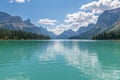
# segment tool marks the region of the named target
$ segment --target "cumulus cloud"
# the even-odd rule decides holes
[[[94,23],[95,24],[98,18],[98,16],[96,16],[92,13],[88,12],[84,12],[78,11],[78,12],[70,14],[67,15],[65,20],[63,21],[67,24],[62,24],[58,25],[54,28],[50,29],[52,28],[48,28],[49,31],[53,31],[54,33],[58,35],[65,31],[66,30],[73,29],[71,30],[76,31],[81,27],[85,26],[85,27],[91,23]]]
[[[65,28],[66,30],[68,26],[63,24],[59,24],[61,25],[58,25],[54,28],[48,28],[47,27],[48,31],[52,31],[53,32],[57,35],[62,34],[60,33],[64,32]]]
[[[89,24],[93,23],[94,24],[96,23],[100,14],[101,14],[106,10],[107,10],[120,7],[120,0],[100,0],[96,1],[93,1],[89,3],[85,4],[84,4],[80,7],[79,11],[73,12],[75,13],[70,13],[66,15],[66,19],[64,20],[65,24],[64,25],[60,25],[56,26],[56,27],[53,31],[57,32],[57,34],[59,34],[64,31],[70,29],[74,30],[75,31],[81,27],[85,27]],[[56,30],[58,31],[55,31]]]
[[[87,4],[82,5],[80,8],[82,10],[88,10],[93,11],[91,12],[95,14],[98,13],[99,14],[106,10],[107,10],[120,7],[120,0],[97,0],[99,1],[94,1]]]
[[[53,32],[57,35],[58,35],[65,31],[70,29],[74,31],[77,31],[79,29],[78,25],[80,24],[78,23],[74,23],[72,24],[62,24],[55,26],[57,27],[52,28],[48,28],[48,31],[52,31]]]
[[[55,20],[51,20],[47,18],[45,19],[41,19],[37,22],[40,24],[49,25],[54,25],[58,22]]]
[[[64,19],[64,24],[55,25],[57,26],[54,28],[48,28],[49,31],[53,31],[54,33],[58,35],[65,31],[66,30],[73,29],[71,30],[76,31],[81,27],[86,27],[90,24],[92,24],[90,23],[96,24],[97,21],[100,14],[101,14],[106,10],[107,10],[120,7],[120,0],[93,0],[92,2],[85,4],[81,5],[81,6],[78,11],[71,13],[67,14],[65,20]],[[43,19],[38,21],[40,22],[38,23],[43,24],[47,24],[54,25],[56,22],[56,20]]]
[[[97,20],[98,16],[97,16],[90,12],[86,12],[78,11],[78,12],[70,14],[69,14],[65,17],[68,18],[64,21],[67,23],[74,24],[78,24],[78,27],[82,26],[86,26],[91,23],[94,23],[95,24]]]
[[[79,24],[78,27],[85,26],[85,27],[89,24],[93,23],[94,24],[97,22],[98,16],[106,10],[107,10],[120,7],[120,1],[118,0],[99,0],[97,1],[93,1],[89,3],[85,4],[81,6],[79,11],[74,13],[70,14],[67,15],[65,21],[67,23],[74,24],[78,23]]]
[[[10,3],[17,2],[15,3],[19,3],[30,2],[30,0],[10,0]]]

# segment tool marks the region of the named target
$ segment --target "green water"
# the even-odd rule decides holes
[[[71,40],[73,41],[65,40],[52,40],[50,41],[0,41],[0,80],[120,80],[120,42],[118,41],[102,41],[82,40]]]

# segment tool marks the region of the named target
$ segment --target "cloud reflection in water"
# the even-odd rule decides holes
[[[49,61],[56,60],[57,58],[57,56],[63,56],[67,63],[67,65],[71,66],[78,69],[79,70],[85,74],[92,77],[92,80],[119,80],[120,78],[120,70],[114,69],[115,68],[107,69],[102,68],[105,66],[101,65],[101,64],[98,58],[97,52],[93,51],[90,51],[90,50],[86,48],[82,48],[81,46],[84,46],[78,41],[71,42],[67,41],[69,42],[65,41],[66,42],[60,41],[56,41],[54,42],[47,46],[46,53],[41,54],[39,55],[40,61]],[[52,46],[50,45],[52,44]]]

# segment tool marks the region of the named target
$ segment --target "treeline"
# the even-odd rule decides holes
[[[23,31],[19,30],[10,30],[4,29],[0,29],[0,39],[6,40],[9,39],[15,39],[19,40],[23,39],[26,40],[31,39],[31,40],[35,39],[39,40],[46,39],[50,39],[50,37],[48,36],[46,36],[39,34],[28,32]]]
[[[105,32],[101,33],[92,37],[92,39],[97,40],[120,40],[120,31],[114,31],[110,32],[107,32],[109,33]]]

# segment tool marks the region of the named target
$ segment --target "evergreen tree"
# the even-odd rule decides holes
[[[27,40],[28,39],[40,39],[38,40],[45,39],[50,39],[50,37],[49,36],[45,36],[41,34],[39,34],[28,32],[23,31],[19,30],[10,30],[4,29],[0,29],[0,39],[6,39],[4,40],[9,39],[19,39],[17,40],[23,39]]]

